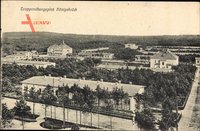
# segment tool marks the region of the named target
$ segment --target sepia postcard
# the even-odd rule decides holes
[[[15,1],[3,0],[1,3],[1,55],[0,59],[1,63],[0,78],[0,129],[5,130],[117,130],[127,130],[136,131],[141,130],[148,131],[152,130],[173,131],[200,131],[200,2],[166,2],[96,1]]]

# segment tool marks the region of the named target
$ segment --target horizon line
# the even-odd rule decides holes
[[[16,31],[12,32],[8,31],[9,32],[2,32],[2,36],[4,33],[34,33],[32,34],[37,33],[53,33],[67,35],[93,35],[108,36],[130,36],[128,37],[134,36],[138,37],[145,36],[199,36],[200,34],[169,34],[155,35],[156,34],[148,35],[128,35],[124,34],[124,35],[119,34],[113,35],[115,34],[94,34],[96,33],[92,34],[88,34],[74,33],[68,33],[56,32],[42,31],[33,32],[29,31]]]

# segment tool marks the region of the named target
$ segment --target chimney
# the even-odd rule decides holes
[[[66,75],[64,75],[64,78],[66,78]]]
[[[51,77],[51,74],[49,74],[49,77]]]
[[[119,80],[118,83],[121,84],[121,80]]]
[[[46,75],[44,75],[44,78],[46,78]]]
[[[103,82],[103,79],[100,79],[101,82]]]
[[[132,85],[132,82],[131,81],[128,83]]]
[[[85,80],[85,77],[81,78],[84,80]]]

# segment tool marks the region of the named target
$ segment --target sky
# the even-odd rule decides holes
[[[3,32],[10,32],[31,31],[30,26],[21,24],[21,21],[27,21],[26,14],[30,14],[29,15],[32,21],[49,21],[52,23],[48,25],[33,25],[36,32],[41,31],[50,32],[80,34],[92,34],[115,35],[129,35],[133,36],[154,35],[182,35],[186,34],[190,35],[200,35],[200,2],[116,2],[112,1],[108,2],[96,1],[97,2],[89,1],[82,2],[80,1],[36,1],[2,1],[1,16],[2,23],[1,27]],[[37,11],[22,11],[21,8],[34,8],[38,7],[43,8],[53,8],[56,10],[47,12]],[[76,8],[78,11],[56,11],[57,8]]]

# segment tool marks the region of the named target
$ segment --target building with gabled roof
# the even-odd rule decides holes
[[[64,41],[62,41],[64,42],[60,44],[56,44],[49,46],[51,47],[48,47],[47,51],[47,55],[50,56],[66,56],[68,54],[72,54],[73,49],[67,45],[66,45]]]
[[[150,68],[160,68],[171,69],[173,65],[174,66],[175,66],[179,64],[179,57],[171,52],[172,51],[166,50],[159,52],[150,57]]]

